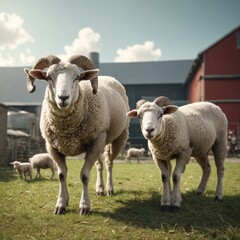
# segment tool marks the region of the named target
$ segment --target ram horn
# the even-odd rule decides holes
[[[143,99],[139,100],[136,104],[136,108],[139,109],[141,105],[142,105],[146,102],[148,101],[146,100]]]
[[[169,99],[170,98],[168,98],[164,96],[159,96],[161,97],[157,97],[154,101],[154,103],[161,107],[166,106],[171,104],[171,103]]]
[[[81,55],[74,55],[69,58],[68,61],[69,62],[78,66],[79,67],[83,68],[84,70],[88,70],[95,69],[94,65],[93,64],[90,59],[85,56]],[[96,77],[91,80],[92,91],[94,95],[95,94],[96,94],[98,90],[98,77]]]
[[[33,65],[32,69],[38,69],[42,70],[54,64],[58,64],[61,60],[57,57],[53,55],[46,56],[48,57],[38,59],[34,66]],[[35,78],[32,77],[29,73],[30,70],[28,69],[24,69],[26,74],[27,74],[27,79],[26,81],[27,89],[29,93],[33,93],[36,89],[36,87],[34,83],[35,82]]]

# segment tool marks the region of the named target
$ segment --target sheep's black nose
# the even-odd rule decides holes
[[[64,103],[69,97],[69,95],[59,96],[58,94],[58,98],[62,100]]]
[[[149,134],[154,131],[154,128],[150,128],[152,129],[146,129],[146,130]]]

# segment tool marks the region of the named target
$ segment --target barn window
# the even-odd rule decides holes
[[[237,32],[237,49],[240,49],[240,32]]]

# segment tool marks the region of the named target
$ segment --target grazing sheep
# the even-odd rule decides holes
[[[143,148],[140,149],[136,148],[131,148],[129,149],[128,149],[126,158],[125,160],[126,162],[130,162],[130,160],[132,157],[136,157],[138,161],[139,164],[140,158],[141,157],[142,157],[145,151],[145,149]]]
[[[227,156],[229,157],[233,157],[235,155],[237,143],[237,139],[235,133],[234,135],[234,130],[229,130],[228,133],[228,147]]]
[[[10,164],[12,164],[17,173],[20,175],[21,179],[22,179],[23,174],[24,176],[25,180],[26,179],[28,174],[31,180],[32,178],[32,168],[30,163],[22,162],[24,163],[17,161],[13,161],[15,162],[10,162]]]
[[[52,172],[51,179],[53,179],[55,171],[55,168],[54,163],[50,155],[51,154],[45,153],[40,153],[42,154],[37,154],[33,156],[33,157],[29,159],[29,161],[31,164],[32,168],[33,168],[37,169],[36,178],[39,177],[40,179],[40,171],[41,169],[45,169],[50,168]]]
[[[112,175],[113,160],[125,145],[128,137],[128,128],[129,120],[125,115],[129,111],[128,100],[124,87],[115,79],[107,76],[97,77],[99,70],[94,68],[92,63],[87,57],[79,55],[73,56],[65,63],[58,58],[50,55],[46,58],[39,59],[35,65],[31,70],[25,69],[27,76],[27,87],[29,92],[35,92],[35,87],[34,82],[35,78],[40,79],[45,79],[48,83],[42,107],[40,126],[42,135],[46,142],[47,150],[57,165],[60,186],[59,187],[59,193],[54,214],[65,214],[68,201],[68,195],[66,179],[67,173],[66,156],[74,156],[86,151],[85,162],[79,175],[83,185],[82,194],[79,206],[80,210],[80,214],[88,214],[90,207],[90,202],[88,190],[91,169],[96,161],[97,173],[96,191],[97,195],[103,195],[104,191],[103,177],[102,175],[103,165],[100,159],[105,158],[107,173],[107,184],[106,182],[107,195],[114,195]],[[48,68],[46,72],[41,69]],[[81,67],[85,71],[80,71]]]
[[[201,181],[195,193],[202,194],[204,191],[210,175],[211,167],[209,163],[208,154],[211,149],[213,152],[217,169],[217,174],[218,180],[215,195],[215,200],[221,201],[223,192],[222,185],[224,170],[224,163],[227,147],[227,120],[224,114],[219,107],[211,103],[205,102],[192,103],[178,108],[177,106],[171,105],[169,99],[165,97],[158,97],[152,102],[141,100],[137,102],[137,109],[128,112],[126,116],[133,117],[138,117],[140,122],[142,134],[148,141],[148,145],[157,166],[161,171],[162,175],[163,189],[163,195],[161,201],[162,208],[176,211],[180,209],[181,198],[180,187],[180,183],[181,175],[186,165],[190,160],[191,156],[195,158],[200,165],[203,172]],[[171,159],[176,159],[176,166],[172,174],[173,182],[173,187],[172,192],[170,187],[171,165]]]

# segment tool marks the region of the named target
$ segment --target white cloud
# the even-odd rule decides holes
[[[36,60],[35,55],[34,57],[30,49],[26,49],[25,51],[20,53],[20,60],[23,66],[24,65],[33,64],[33,62]]]
[[[74,55],[79,54],[88,56],[90,52],[99,52],[100,50],[100,35],[99,33],[95,33],[91,28],[87,27],[80,30],[78,34],[78,38],[74,39],[74,40],[71,45],[67,45],[64,47],[65,53],[66,54],[58,55],[58,56],[61,60],[65,60],[71,56]]]
[[[154,61],[159,60],[159,59],[162,54],[160,49],[154,49],[154,42],[150,41],[146,41],[143,45],[138,44],[131,46],[129,46],[125,49],[118,49],[117,51],[118,57],[115,58],[114,62],[129,62],[148,61]]]
[[[10,49],[11,50],[16,48],[20,45],[27,42],[34,42],[34,40],[26,31],[23,27],[23,22],[24,22],[22,18],[15,14],[8,14],[4,12],[1,12],[0,15],[0,51],[2,51],[6,49]]]
[[[4,67],[13,66],[14,64],[14,58],[9,55],[10,54],[4,55],[1,53],[0,54],[0,66]]]

